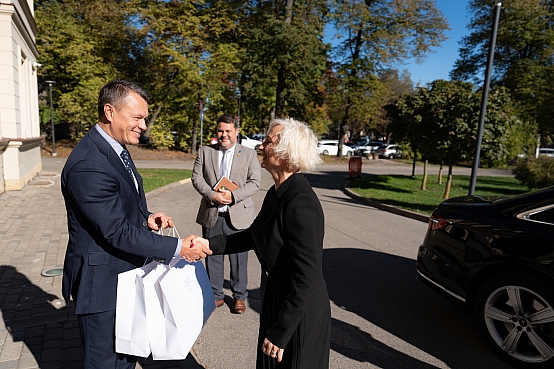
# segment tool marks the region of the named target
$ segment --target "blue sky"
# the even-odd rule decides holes
[[[422,64],[416,64],[414,60],[407,64],[396,66],[400,70],[406,69],[411,73],[411,78],[415,86],[419,81],[420,85],[425,85],[437,79],[442,79],[449,80],[449,73],[453,68],[455,62],[458,57],[459,42],[462,37],[469,34],[467,27],[470,19],[467,7],[469,0],[436,0],[437,6],[445,16],[451,29],[444,33],[449,38],[442,43],[441,47],[434,49],[432,53],[427,54]],[[491,12],[493,5],[491,0]]]

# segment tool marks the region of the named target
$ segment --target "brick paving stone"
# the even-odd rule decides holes
[[[4,345],[1,352],[0,353],[0,362],[10,361],[19,359],[21,352],[22,346],[10,346]]]
[[[19,360],[17,368],[20,369],[30,369],[39,368],[37,361],[33,355],[31,354],[25,354],[27,355],[22,355]]]
[[[17,368],[18,362],[18,360],[11,360],[13,361],[0,362],[0,369],[13,369]]]

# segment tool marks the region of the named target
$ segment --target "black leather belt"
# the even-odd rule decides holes
[[[227,217],[229,216],[229,212],[218,212],[218,216]]]

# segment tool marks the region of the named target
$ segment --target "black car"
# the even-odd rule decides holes
[[[518,368],[554,368],[554,186],[544,189],[511,197],[492,197],[466,196],[443,201],[431,216],[426,236],[418,251],[417,268],[422,280],[475,316],[477,324],[486,342],[503,360]]]

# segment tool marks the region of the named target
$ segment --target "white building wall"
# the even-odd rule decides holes
[[[0,193],[6,190],[21,190],[42,168],[40,153],[40,132],[38,102],[38,88],[36,68],[36,59],[38,55],[35,45],[35,36],[37,29],[34,20],[33,2],[29,0],[1,0],[0,5]]]

